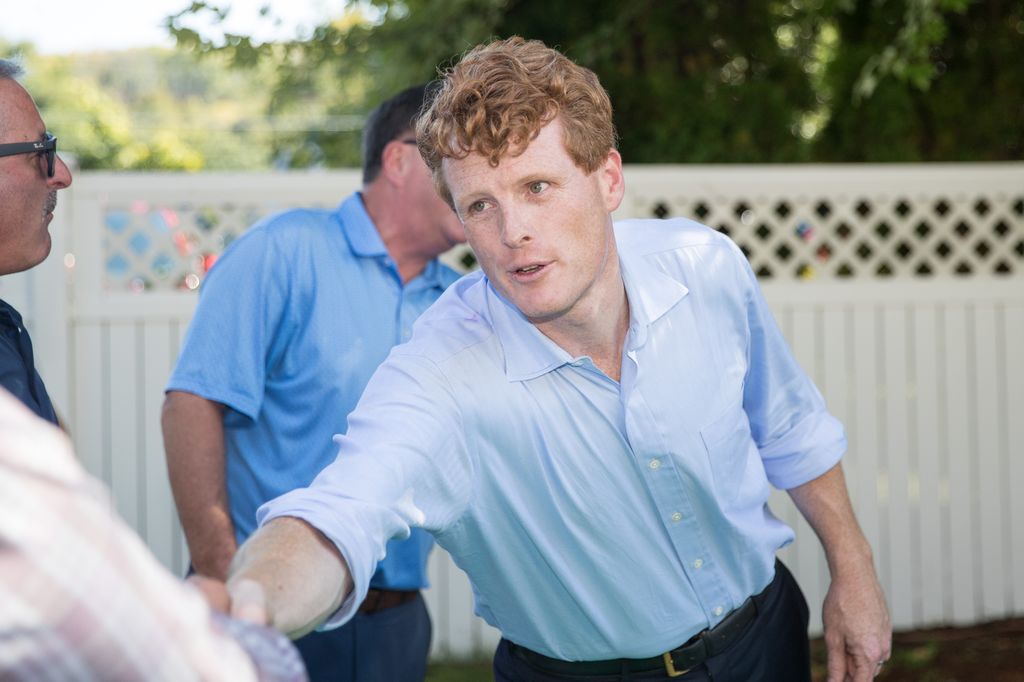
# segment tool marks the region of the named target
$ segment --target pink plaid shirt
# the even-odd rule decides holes
[[[300,658],[292,645],[279,633],[212,613],[198,591],[175,578],[158,564],[140,540],[112,510],[112,502],[101,484],[83,471],[63,433],[33,415],[6,391],[0,389],[0,680],[104,680],[167,680],[296,681],[306,679]]]

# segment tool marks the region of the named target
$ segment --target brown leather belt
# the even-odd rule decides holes
[[[410,602],[416,599],[419,595],[419,591],[415,590],[410,591],[398,590],[384,590],[371,588],[368,592],[366,597],[358,609],[358,613],[365,614],[370,614],[402,605]]]

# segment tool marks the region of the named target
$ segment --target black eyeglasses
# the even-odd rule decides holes
[[[401,140],[402,143],[407,144],[415,145],[417,144],[417,140],[413,138],[407,138]]]
[[[32,153],[45,154],[47,166],[47,178],[54,178],[57,138],[48,131],[42,141],[0,144],[0,157]]]

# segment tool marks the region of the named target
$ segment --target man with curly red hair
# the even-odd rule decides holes
[[[786,346],[741,251],[723,235],[686,219],[611,221],[625,190],[608,97],[594,74],[538,42],[514,38],[477,47],[445,74],[441,88],[417,126],[418,143],[439,191],[458,214],[483,270],[459,280],[419,321],[410,343],[395,349],[373,378],[339,442],[339,457],[307,488],[287,494],[260,508],[261,529],[241,551],[228,584],[247,577],[265,586],[270,620],[282,629],[302,631],[325,619],[330,626],[348,619],[388,538],[426,527],[471,578],[479,614],[503,633],[493,666],[498,680],[634,679],[809,680],[806,604],[796,583],[774,554],[795,536],[767,507],[770,485],[787,490],[823,542],[833,579],[823,610],[831,680],[870,680],[890,653],[890,623],[868,545],[854,518],[840,466],[846,436]]]

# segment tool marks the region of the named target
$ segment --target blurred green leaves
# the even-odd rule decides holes
[[[34,58],[30,86],[65,149],[72,144],[84,167],[135,168],[236,168],[358,165],[360,132],[364,116],[376,103],[410,84],[428,80],[477,43],[514,34],[545,41],[596,72],[611,95],[624,158],[631,163],[719,163],[1006,160],[1024,158],[1024,0],[645,0],[562,3],[545,0],[353,0],[336,17],[290,40],[260,44],[250,36],[194,30],[197,17],[222,22],[231,15],[230,0],[192,3],[166,20],[179,50]],[[263,20],[277,20],[268,4]]]
[[[344,16],[290,42],[259,46],[232,38],[216,43],[179,30],[180,19],[193,11],[231,11],[198,2],[168,24],[182,46],[203,54],[227,53],[235,65],[274,64],[271,110],[305,107],[311,90],[326,115],[365,113],[377,101],[410,84],[430,78],[476,43],[515,34],[540,39],[597,72],[613,99],[623,155],[628,162],[665,163],[688,162],[907,161],[1022,158],[1024,109],[1024,1],[1012,0],[648,0],[559,3],[548,0],[365,0],[349,3]],[[319,148],[327,165],[356,157],[356,135],[321,131],[289,138],[289,146]]]

